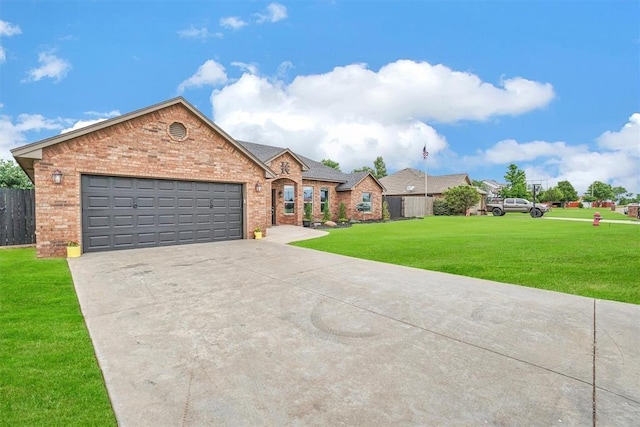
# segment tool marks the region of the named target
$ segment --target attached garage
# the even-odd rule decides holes
[[[242,184],[202,182],[141,178],[82,175],[81,187],[82,195],[82,246],[86,252],[230,240],[243,238]]]
[[[253,238],[253,230],[259,226],[264,232],[270,220],[271,193],[270,180],[278,176],[255,155],[232,138],[183,98],[175,98],[149,107],[14,149],[12,154],[36,186],[36,244],[39,257],[64,257],[69,242],[80,243],[82,252],[92,252]]]

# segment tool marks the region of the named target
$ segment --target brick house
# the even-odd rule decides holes
[[[336,220],[340,201],[346,204],[349,217],[355,217],[355,206],[364,201],[370,206],[366,219],[382,218],[382,185],[369,173],[344,174],[301,156],[288,149],[237,141],[227,134],[182,97],[170,100],[83,128],[13,149],[12,155],[34,183],[36,190],[36,236],[38,257],[64,256],[68,241],[80,241],[85,252],[252,238],[254,229],[259,226],[266,235],[270,226],[281,224],[302,225],[304,203],[312,203],[315,217],[319,217],[325,203],[329,204],[332,217]]]

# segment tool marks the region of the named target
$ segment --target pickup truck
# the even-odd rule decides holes
[[[486,208],[489,211],[495,216],[501,216],[508,212],[514,212],[529,213],[531,217],[538,218],[543,216],[548,210],[547,206],[543,204],[535,204],[523,198],[507,198],[503,199],[491,199],[487,201]]]

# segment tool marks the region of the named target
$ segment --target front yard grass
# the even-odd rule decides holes
[[[0,425],[15,426],[73,425],[115,426],[116,421],[79,306],[66,260],[62,259],[37,259],[33,248],[0,249]]]
[[[413,267],[603,299],[640,304],[640,227],[632,224],[601,223],[598,228],[587,222],[563,221],[535,219],[523,214],[511,213],[501,217],[485,216],[463,217],[439,217],[371,224],[357,224],[350,228],[329,230],[329,236],[293,243],[298,246],[366,259]]]
[[[554,208],[551,211],[544,214],[544,216],[551,217],[572,218],[589,219],[593,220],[595,212],[599,212],[602,219],[619,220],[624,220],[637,221],[637,219],[629,217],[620,212],[611,210],[611,208]]]

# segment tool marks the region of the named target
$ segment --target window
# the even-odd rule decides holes
[[[295,193],[294,186],[290,185],[284,185],[284,214],[291,214],[295,213]]]
[[[362,195],[362,203],[361,203],[363,208],[362,212],[371,212],[371,206],[372,208],[371,199],[371,193],[365,192],[363,192]]]
[[[307,208],[308,210],[307,205],[311,205],[311,212],[313,212],[313,187],[303,187],[303,194],[304,208],[306,212]]]
[[[324,212],[325,208],[325,206],[328,202],[329,196],[329,190],[326,188],[321,188],[320,191],[320,208],[321,212]]]

